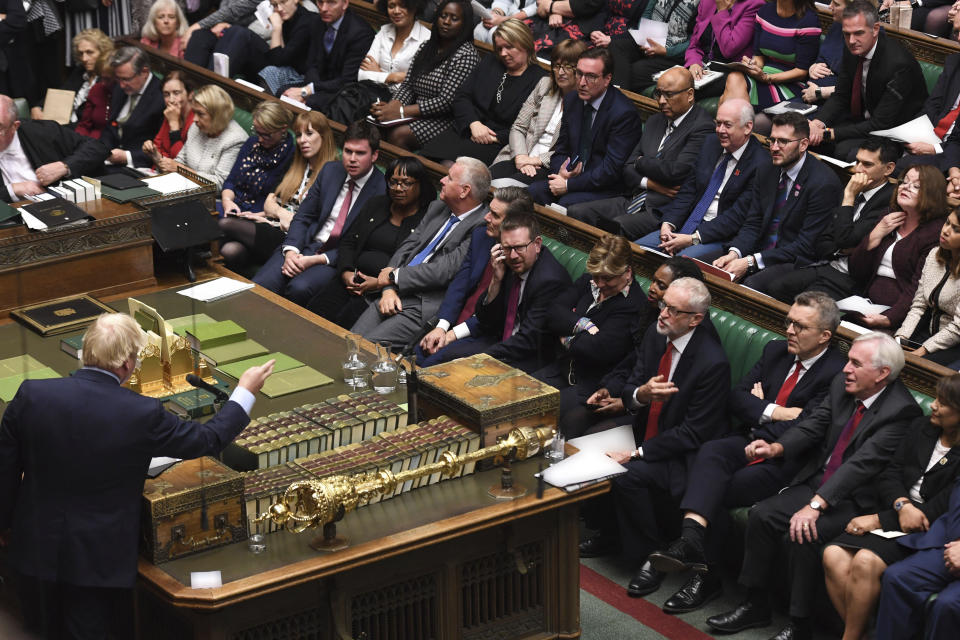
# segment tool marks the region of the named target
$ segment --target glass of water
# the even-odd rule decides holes
[[[545,458],[551,466],[563,460],[565,456],[565,438],[561,433],[557,432],[553,440],[547,447],[544,453]]]
[[[377,342],[377,351],[378,357],[376,362],[371,369],[371,374],[373,387],[376,392],[382,394],[388,394],[395,391],[397,384],[397,372],[398,366],[392,355],[392,344],[388,341]]]
[[[354,389],[362,389],[368,386],[367,364],[360,352],[360,344],[362,337],[357,334],[348,334],[346,337],[347,352],[346,357],[342,363],[343,376],[345,383]]]

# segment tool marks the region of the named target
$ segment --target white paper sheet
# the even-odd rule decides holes
[[[885,531],[881,529],[876,529],[869,532],[870,533],[888,539],[892,539],[906,535],[906,533],[899,531]]]
[[[864,315],[871,314],[879,314],[891,308],[886,305],[876,304],[865,297],[853,295],[836,302],[838,307],[842,311],[851,311],[860,313]]]
[[[198,188],[200,186],[188,178],[176,172],[171,172],[157,176],[143,179],[149,188],[153,189],[165,195]]]
[[[219,278],[178,291],[179,294],[203,302],[211,302],[234,294],[239,292],[253,288],[253,283],[244,282],[225,277]]]
[[[934,127],[927,115],[924,114],[912,120],[897,127],[889,129],[872,131],[871,135],[886,137],[904,143],[915,143],[924,142],[930,144],[939,144],[941,141],[934,131]]]
[[[574,485],[580,485],[587,482],[604,479],[625,473],[626,469],[603,453],[595,451],[581,451],[550,467],[543,472],[543,477],[546,482],[554,486],[562,488]]]
[[[632,425],[622,425],[612,429],[568,440],[567,443],[575,447],[580,451],[589,451],[600,452],[630,450],[636,449],[636,445]]]
[[[863,334],[868,333],[873,330],[856,324],[845,320],[841,322],[840,326],[846,328],[851,331],[859,334]]]
[[[268,0],[262,0],[257,6],[255,12],[255,16],[259,23],[268,31],[272,31],[272,26],[269,19],[271,14],[273,13],[273,8]]]
[[[222,576],[221,571],[191,572],[190,576],[191,580],[191,588],[198,589],[216,588],[222,586]]]
[[[648,39],[665,46],[668,32],[668,23],[642,18],[637,29],[629,30],[630,35],[634,38],[635,42],[641,47],[649,47]]]

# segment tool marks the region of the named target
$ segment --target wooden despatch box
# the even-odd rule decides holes
[[[216,547],[247,540],[247,526],[242,475],[212,457],[205,457],[177,463],[155,478],[147,479],[144,486],[141,531],[141,552],[149,559],[158,564]]]
[[[496,443],[498,438],[517,426],[545,425],[556,428],[560,391],[517,369],[513,368],[486,354],[477,354],[420,370],[418,403],[419,421],[445,415],[453,417],[480,433],[482,448]]]

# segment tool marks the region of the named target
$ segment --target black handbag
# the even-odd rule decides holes
[[[385,102],[391,101],[392,97],[388,88],[382,84],[367,80],[347,84],[334,96],[326,110],[327,115],[330,119],[341,123],[348,124],[366,117],[372,104],[378,100]]]

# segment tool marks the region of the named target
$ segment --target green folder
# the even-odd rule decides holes
[[[270,351],[257,342],[251,339],[241,341],[227,344],[203,350],[201,353],[205,359],[209,361],[212,366],[216,367],[267,354]]]
[[[329,384],[333,382],[331,378],[308,366],[302,366],[272,374],[264,383],[261,392],[268,397],[273,398]]]
[[[101,193],[102,197],[106,198],[118,203],[126,203],[136,199],[158,195],[162,192],[146,187],[139,187],[121,190],[114,189],[105,185],[101,185]]]
[[[246,332],[242,327],[232,320],[197,325],[186,329],[186,337],[194,349],[202,352],[210,348],[244,340],[246,339]]]
[[[258,366],[263,364],[271,359],[276,359],[274,370],[274,374],[299,367],[303,367],[304,363],[282,353],[275,352],[235,362],[222,366],[217,367],[218,370],[231,377],[238,380],[243,373],[247,369],[253,366]]]
[[[5,202],[0,202],[0,222],[5,221],[14,217],[20,215],[20,211]]]
[[[0,378],[21,374],[32,371],[48,368],[32,356],[28,355],[22,355],[0,360]]]
[[[11,401],[24,380],[33,380],[59,378],[60,374],[48,367],[37,369],[23,373],[8,376],[0,378],[0,400],[7,402]]]
[[[215,323],[217,321],[206,314],[199,314],[189,315],[167,320],[167,324],[179,335],[184,335],[186,330],[198,325]]]

